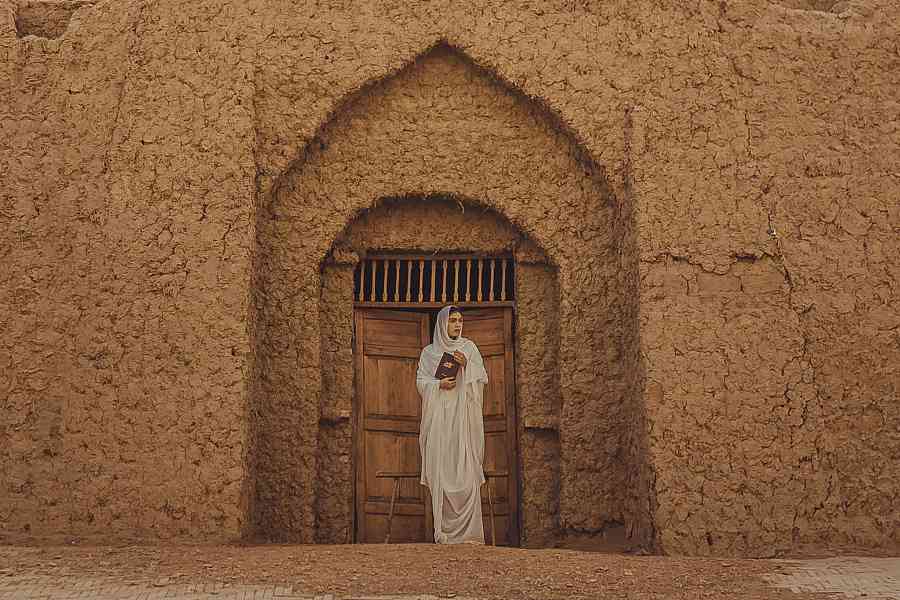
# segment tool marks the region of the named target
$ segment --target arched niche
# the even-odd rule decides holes
[[[371,253],[394,252],[429,255],[437,253],[510,254],[514,257],[518,299],[515,314],[515,352],[519,458],[516,477],[520,484],[520,511],[523,544],[537,546],[546,545],[558,537],[559,475],[559,322],[559,298],[556,270],[542,249],[501,215],[471,201],[442,195],[384,199],[352,221],[336,240],[323,265],[320,303],[321,363],[329,366],[323,373],[318,442],[318,488],[316,511],[316,542],[340,543],[352,540],[353,512],[352,415],[355,410],[353,339],[353,274],[359,259]]]
[[[497,214],[542,249],[557,271],[559,308],[555,316],[559,333],[559,422],[552,425],[559,435],[559,511],[551,516],[563,531],[597,532],[612,524],[627,523],[631,530],[646,531],[646,494],[631,483],[647,480],[640,439],[639,370],[637,335],[637,276],[633,214],[627,198],[616,198],[602,166],[594,161],[556,115],[446,44],[437,44],[399,72],[359,91],[340,105],[299,156],[259,201],[254,265],[252,334],[255,352],[250,395],[253,414],[252,464],[255,475],[255,495],[251,510],[256,531],[272,540],[315,541],[320,491],[320,430],[324,376],[321,303],[325,259],[350,224],[382,198],[419,198],[425,201],[441,196],[470,199]]]

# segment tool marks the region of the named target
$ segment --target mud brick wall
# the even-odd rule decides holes
[[[564,534],[559,523],[560,487],[560,441],[559,426],[562,398],[560,387],[558,302],[559,294],[556,270],[526,249],[517,254],[516,288],[517,292],[516,319],[516,394],[518,409],[522,526],[522,545],[539,547],[555,544]]]
[[[183,12],[143,3],[109,2],[76,10],[62,37],[16,36],[16,3],[0,3],[0,147],[2,189],[0,299],[2,383],[0,387],[0,529],[4,539],[31,537],[115,539],[230,539],[242,536],[250,494],[247,479],[247,289],[251,227],[253,143],[246,73],[225,53],[202,50],[238,25],[210,5]],[[197,29],[202,24],[218,33],[171,44],[167,32]]]
[[[543,2],[539,7],[457,2],[333,3],[327,10],[301,11],[295,2],[250,0],[59,2],[0,0],[0,534],[3,538],[222,539],[255,535],[313,542],[333,504],[321,486],[339,475],[319,459],[332,453],[342,436],[322,405],[326,359],[339,350],[322,333],[323,264],[347,226],[384,198],[453,195],[496,212],[546,253],[558,282],[559,419],[521,424],[523,459],[552,463],[542,489],[559,486],[558,506],[546,498],[522,507],[552,528],[589,535],[623,523],[637,541],[671,553],[765,555],[801,548],[896,548],[900,529],[900,367],[898,115],[900,6],[890,0],[684,2]]]
[[[656,526],[663,548],[682,553],[772,555],[800,547],[895,547],[900,540],[897,454],[900,441],[898,310],[900,199],[897,166],[896,100],[898,58],[889,56],[888,31],[897,27],[897,7],[882,2],[835,4],[840,13],[732,4],[715,19],[722,33],[693,39],[697,52],[722,48],[708,68],[664,76],[664,61],[652,61],[645,94],[635,102],[631,140],[640,237],[642,351],[645,359],[650,450],[656,473]]]

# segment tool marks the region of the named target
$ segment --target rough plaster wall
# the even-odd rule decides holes
[[[114,415],[93,414],[100,403],[88,389],[108,386],[114,357],[88,345],[91,337],[86,334],[94,309],[91,291],[100,285],[101,273],[91,273],[92,250],[103,242],[97,199],[106,193],[104,160],[113,126],[112,120],[125,72],[134,10],[104,11],[102,24],[74,26],[66,39],[54,40],[36,38],[16,39],[16,6],[5,1],[0,4],[0,52],[3,56],[0,113],[0,202],[0,251],[3,267],[0,271],[0,373],[0,459],[3,465],[0,487],[0,529],[5,539],[68,533],[72,535],[103,529],[113,532],[138,526],[137,521],[119,520],[137,501],[139,490],[117,490],[117,482],[133,477],[128,462],[104,463],[104,455],[117,443],[117,434],[93,437]]]
[[[279,364],[265,375],[272,383],[260,400],[268,406],[261,429],[276,428],[260,447],[281,462],[259,475],[261,519],[270,535],[307,540],[313,510],[299,498],[310,497],[315,474],[319,341],[313,334],[316,316],[309,298],[318,296],[319,270],[314,266],[349,219],[379,197],[443,192],[474,199],[500,212],[544,247],[570,282],[561,301],[560,331],[568,343],[561,347],[562,432],[561,506],[563,527],[594,529],[621,518],[623,467],[618,461],[628,403],[619,380],[608,376],[594,382],[592,363],[620,356],[615,348],[632,323],[614,317],[622,302],[615,285],[593,290],[588,282],[616,279],[615,206],[600,169],[584,159],[574,142],[541,107],[516,94],[448,47],[438,47],[392,78],[377,84],[344,105],[308,148],[305,157],[275,186],[265,231],[261,230],[259,255],[265,258],[267,306],[262,312],[265,340]],[[285,473],[306,473],[285,485]],[[290,430],[284,427],[284,410],[297,415],[288,419]]]
[[[29,525],[45,531],[156,535],[145,524],[161,512],[143,501],[142,463],[121,463],[107,456],[155,454],[132,435],[131,417],[112,411],[105,418],[125,423],[125,435],[109,437],[105,426],[84,417],[103,412],[113,384],[102,382],[86,397],[68,388],[97,377],[132,380],[114,361],[99,370],[78,364],[78,323],[90,323],[102,342],[116,335],[96,318],[115,314],[120,331],[135,330],[132,317],[121,319],[103,282],[127,274],[133,231],[106,250],[116,222],[101,219],[110,203],[112,183],[128,181],[143,170],[164,177],[178,164],[186,175],[183,204],[199,208],[198,238],[227,241],[234,273],[243,268],[240,252],[253,242],[253,213],[209,198],[240,197],[252,207],[254,174],[263,197],[345,96],[402,66],[438,39],[446,39],[555,111],[603,165],[618,196],[632,166],[644,275],[669,255],[721,274],[736,265],[736,256],[772,256],[790,272],[791,306],[800,321],[806,380],[815,381],[815,403],[821,404],[815,470],[828,476],[831,487],[783,507],[764,493],[748,502],[760,514],[785,509],[799,513],[796,536],[777,528],[778,547],[799,543],[887,545],[896,534],[898,453],[896,400],[897,210],[897,34],[900,6],[891,0],[840,1],[827,12],[790,9],[760,0],[719,3],[648,2],[543,2],[538,9],[499,3],[434,2],[332,5],[329,11],[298,11],[294,2],[107,2],[78,12],[61,40],[16,37],[14,3],[0,0],[0,166],[4,175],[0,229],[3,338],[0,435],[0,460],[11,466],[0,481],[0,529],[9,537]],[[180,152],[171,164],[152,158],[125,165],[121,157],[138,157],[140,131],[163,122],[164,145]],[[239,334],[242,311],[214,307],[209,319],[239,343],[231,366],[248,364]],[[648,457],[660,461],[698,430],[654,436]],[[648,374],[668,370],[674,349],[642,350]],[[717,552],[695,538],[674,539],[661,532],[672,552]],[[662,517],[690,506],[693,498],[661,490]],[[219,474],[236,464],[240,453],[233,446],[210,463]],[[138,192],[132,210],[139,223],[151,215],[147,192]],[[204,118],[169,137],[168,121],[194,113]],[[781,308],[758,314],[754,328],[778,328]],[[90,424],[83,438],[65,433],[65,414]],[[256,145],[255,162],[226,160],[234,148]],[[679,336],[679,348],[694,329],[669,320],[662,325]],[[89,478],[113,484],[102,494],[81,494]],[[194,446],[197,435],[171,433],[170,447]],[[633,106],[633,143],[626,153],[624,114]],[[47,507],[48,490],[75,490],[74,496]],[[233,121],[239,102],[254,109],[255,120]],[[643,315],[653,314],[654,292],[642,286]],[[733,546],[746,554],[771,553],[771,545]],[[155,93],[123,93],[132,77]],[[712,516],[702,526],[711,532],[732,526]],[[199,101],[192,106],[171,91],[180,85]],[[647,414],[655,415],[660,400],[647,388]],[[755,511],[742,528],[765,532]],[[709,439],[725,448],[736,441],[708,431]],[[109,438],[105,452],[79,444]],[[208,289],[183,289],[206,303]],[[664,381],[663,400],[682,382]],[[713,474],[718,464],[707,460],[696,468]],[[170,517],[159,517],[167,532],[178,531]],[[767,237],[770,216],[781,246]],[[52,447],[69,449],[71,458],[54,457]],[[155,362],[164,371],[174,355],[168,353]],[[86,521],[87,505],[96,507],[94,524]],[[228,532],[240,512],[228,508]],[[781,467],[801,478],[797,466],[788,461]],[[215,243],[193,249],[214,256]],[[197,525],[215,512],[198,510]],[[215,418],[217,437],[228,417]],[[153,384],[154,394],[179,397]],[[188,150],[207,149],[206,161]],[[691,398],[708,402],[712,391]],[[693,301],[678,295],[687,312]],[[228,273],[223,285],[242,279]]]
[[[675,553],[771,555],[802,547],[895,547],[898,542],[900,422],[897,383],[900,379],[898,275],[898,110],[897,5],[859,2],[839,15],[733,3],[709,13],[682,45],[675,43],[650,61],[643,86],[648,92],[635,108],[632,151],[641,249],[641,334],[648,382],[647,393],[652,461],[656,468],[656,523],[663,549]],[[671,70],[680,55],[684,69]]]
[[[320,332],[322,355],[322,391],[319,417],[315,541],[319,543],[349,543],[353,541],[353,495],[354,479],[352,453],[352,414],[354,392],[353,327],[353,276],[356,254],[345,251],[334,253],[334,259],[325,266],[323,273],[323,284],[320,302]]]
[[[494,211],[462,199],[414,196],[405,198],[380,198],[374,208],[363,213],[334,241],[337,252],[350,250],[360,256],[370,252],[410,249],[426,253],[461,251],[489,253],[494,252],[513,251],[524,244],[521,233],[500,215]]]
[[[625,331],[619,348],[620,358],[612,362],[615,377],[620,378],[629,398],[636,398],[628,405],[625,439],[620,457],[625,466],[625,488],[624,514],[618,530],[611,529],[604,532],[605,543],[624,544],[631,547],[640,546],[645,550],[660,551],[660,541],[656,533],[656,513],[655,465],[650,454],[645,386],[646,374],[639,329]],[[632,110],[626,112],[625,142],[628,158],[625,167],[623,200],[616,222],[616,236],[619,240],[617,276],[614,283],[626,297],[640,298],[639,238],[636,224],[638,201],[634,187],[634,166],[632,162],[635,131]],[[639,302],[625,303],[621,317],[626,323],[640,321]]]
[[[516,316],[516,395],[519,411],[519,438],[522,528],[522,545],[528,547],[541,547],[551,545],[560,538],[559,506],[560,502],[560,470],[561,464],[559,430],[561,403],[559,356],[559,292],[556,275],[552,266],[528,261],[530,257],[519,255],[517,259],[516,282],[517,297]]]
[[[425,253],[463,251],[490,253],[514,251],[517,261],[516,362],[520,458],[521,504],[523,508],[522,545],[545,546],[558,538],[559,458],[558,424],[560,403],[558,379],[558,293],[553,269],[546,265],[546,256],[496,212],[455,199],[416,198],[386,199],[354,220],[336,240],[332,256],[324,271],[320,313],[323,374],[319,446],[316,542],[339,543],[352,539],[352,407],[353,393],[352,314],[353,269],[357,258],[371,251],[386,250]],[[549,442],[543,430],[553,430]]]
[[[4,375],[0,452],[4,466],[0,492],[0,529],[7,540],[35,537],[231,539],[241,535],[249,489],[245,482],[246,441],[245,367],[248,345],[245,321],[250,242],[249,221],[253,161],[249,89],[235,38],[243,18],[218,6],[198,4],[186,12],[172,3],[109,2],[78,10],[61,39],[17,38],[7,19],[2,32],[5,103],[2,108],[3,211],[1,218],[4,340],[0,352]],[[1,2],[0,16],[12,15],[10,2]]]
[[[798,317],[788,306],[788,285],[778,266],[769,259],[739,261],[723,274],[710,273],[688,262],[669,258],[646,267],[643,282],[642,329],[644,350],[650,359],[647,390],[655,458],[657,502],[656,523],[663,547],[675,552],[688,547],[692,553],[742,554],[768,545],[774,553],[791,545],[795,514],[782,509],[805,497],[821,498],[827,476],[814,472],[815,442],[823,433],[817,407],[809,407],[811,383],[803,377],[802,340]],[[794,465],[797,473],[783,466]]]

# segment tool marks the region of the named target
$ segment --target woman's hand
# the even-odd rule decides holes
[[[449,377],[440,380],[440,388],[444,390],[450,390],[456,387],[456,377]]]
[[[467,366],[467,359],[465,355],[460,351],[455,351],[453,354],[454,358],[459,362],[463,369]]]

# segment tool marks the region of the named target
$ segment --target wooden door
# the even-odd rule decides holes
[[[356,493],[356,541],[364,543],[384,542],[394,481],[390,478],[378,477],[378,473],[391,472],[418,473],[420,468],[418,433],[421,416],[421,400],[416,387],[416,370],[421,349],[430,342],[429,317],[427,313],[366,309],[355,312],[356,401],[355,445]],[[391,542],[417,542],[429,539],[428,530],[430,507],[426,490],[415,477],[401,479],[399,493],[395,503],[391,529]]]
[[[428,312],[358,309],[355,316],[356,403],[354,435],[354,456],[356,476],[355,521],[356,542],[379,543],[385,540],[394,480],[378,474],[395,473],[418,474],[421,467],[418,443],[421,402],[414,382],[420,350],[431,341]],[[493,499],[498,544],[518,545],[518,495],[512,349],[512,316],[510,308],[499,309],[465,309],[463,333],[477,344],[483,356],[489,379],[484,399],[485,447],[484,471],[488,474],[507,473],[501,477],[491,477],[482,490],[485,541],[491,542],[490,494]],[[401,478],[391,524],[391,542],[432,542],[433,538],[430,500],[426,489],[416,477]]]

